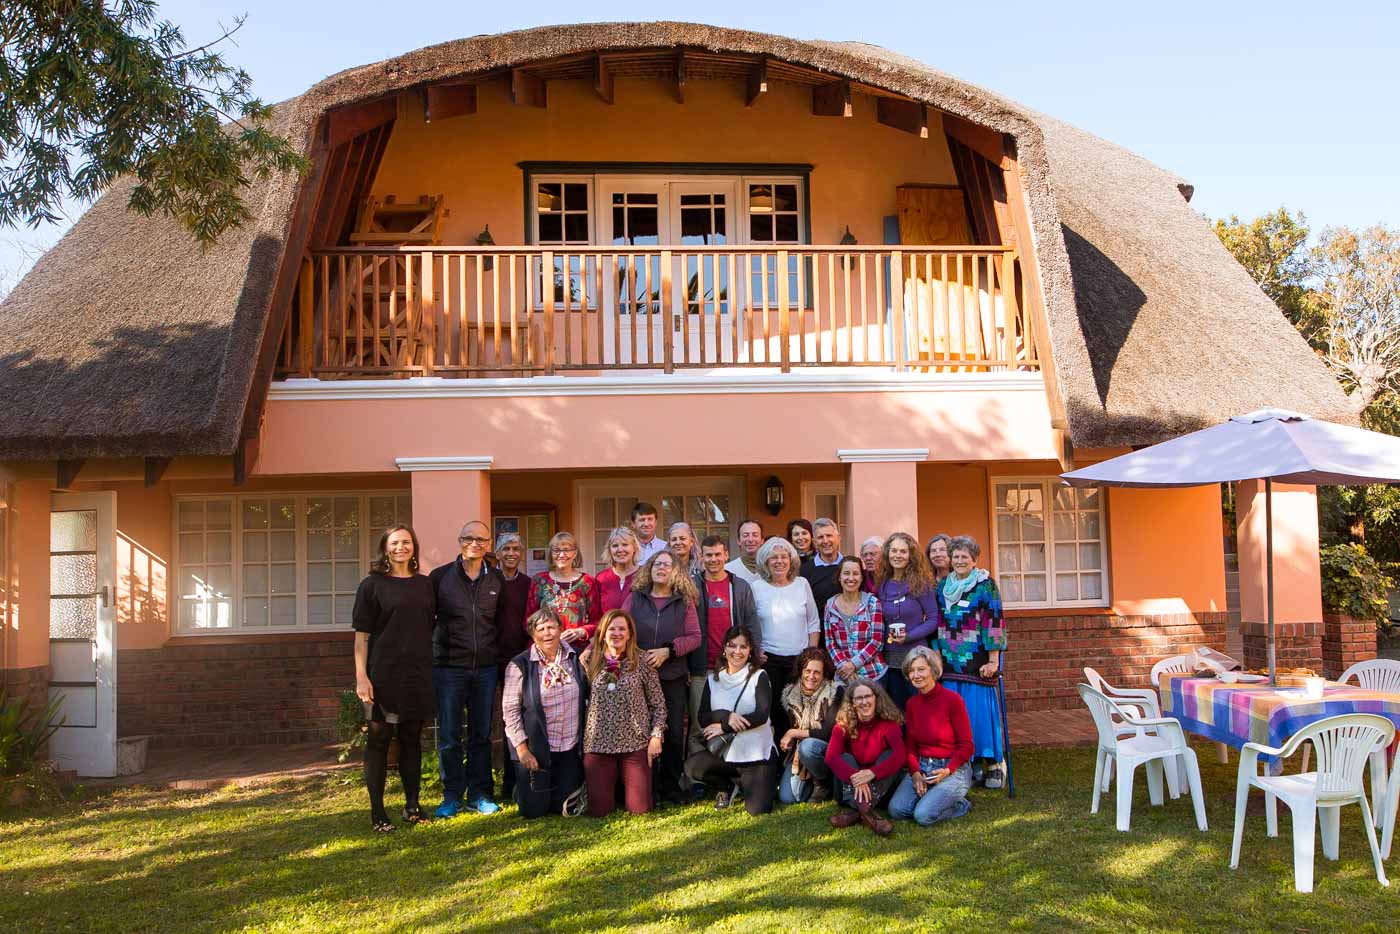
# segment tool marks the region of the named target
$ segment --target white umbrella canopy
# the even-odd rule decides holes
[[[1272,527],[1272,481],[1304,485],[1400,484],[1400,438],[1314,419],[1298,413],[1279,409],[1262,409],[1177,438],[1062,475],[1062,479],[1073,486],[1113,486],[1147,488],[1187,487],[1252,479],[1265,480],[1268,659],[1270,683],[1276,685]]]

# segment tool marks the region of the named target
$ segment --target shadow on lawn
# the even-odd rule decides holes
[[[1397,910],[1375,881],[1356,815],[1344,816],[1341,863],[1318,859],[1318,894],[1293,897],[1290,837],[1265,841],[1262,818],[1250,821],[1242,869],[1227,870],[1233,804],[1226,793],[1234,768],[1205,763],[1211,832],[1196,832],[1187,799],[1151,809],[1141,777],[1131,834],[1114,832],[1110,798],[1097,816],[1087,814],[1092,753],[1079,750],[1025,756],[1020,799],[979,792],[973,814],[955,824],[925,830],[902,824],[890,840],[879,840],[860,828],[836,832],[826,824],[831,807],[791,807],[762,818],[698,807],[633,818],[521,821],[509,812],[490,819],[462,818],[384,837],[371,837],[361,796],[333,783],[286,785],[202,798],[154,794],[96,804],[83,812],[0,828],[0,846],[22,845],[24,834],[54,835],[88,849],[58,862],[0,864],[0,890],[27,894],[0,911],[0,920],[42,919],[45,926],[103,927],[123,910],[139,914],[139,927],[226,930],[285,923],[344,925],[357,916],[390,927],[453,929],[628,928],[671,923],[689,928],[721,923],[775,926],[793,917],[805,926],[882,928],[916,924],[1156,927],[1267,925],[1282,905],[1296,926],[1331,925],[1365,898],[1371,922]]]

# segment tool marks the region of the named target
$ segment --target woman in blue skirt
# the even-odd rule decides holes
[[[937,645],[945,664],[944,684],[963,698],[970,719],[974,744],[974,772],[981,770],[985,787],[1001,788],[1003,780],[1000,763],[1004,755],[1003,732],[997,694],[1001,652],[1006,649],[1006,633],[999,590],[989,573],[976,565],[981,549],[970,536],[957,536],[948,546],[953,570],[936,586],[942,618],[937,633]]]

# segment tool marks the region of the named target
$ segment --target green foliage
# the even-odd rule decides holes
[[[305,162],[290,141],[267,130],[270,108],[251,94],[251,78],[213,49],[241,26],[241,19],[214,42],[189,49],[178,26],[156,18],[155,0],[126,0],[110,3],[77,0],[5,0],[0,19],[0,225],[54,221],[63,200],[91,201],[123,174],[136,177],[128,207],[144,215],[159,213],[175,219],[206,245],[252,216],[242,198],[251,176],[264,177],[275,171],[303,170]]]
[[[27,698],[9,697],[0,689],[0,776],[16,776],[30,772],[42,764],[40,756],[43,748],[62,723],[58,713],[61,699],[54,697],[37,709]]]
[[[347,762],[357,749],[362,749],[365,743],[366,731],[363,704],[354,691],[344,690],[339,693],[339,707],[336,724],[336,731],[342,744],[336,760],[342,763]]]
[[[1379,628],[1388,628],[1390,624],[1387,594],[1394,585],[1362,545],[1355,544],[1326,545],[1321,549],[1322,597],[1324,611],[1375,622]]]
[[[1310,230],[1303,212],[1292,215],[1284,206],[1275,211],[1246,222],[1235,215],[1215,221],[1214,227],[1219,239],[1252,277],[1316,349],[1322,349],[1326,322],[1323,299],[1308,285],[1313,273],[1313,259],[1306,246]]]

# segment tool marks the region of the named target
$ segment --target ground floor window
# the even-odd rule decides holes
[[[1106,562],[1106,533],[1103,492],[1097,489],[1075,489],[1064,486],[1057,478],[1015,478],[997,477],[992,479],[994,512],[992,569],[1007,607],[1106,606],[1109,598]]]
[[[368,569],[380,536],[387,527],[411,521],[411,496],[406,492],[284,493],[235,496],[179,497],[175,502],[177,609],[174,620],[177,632],[342,628],[349,625],[355,590]]]
[[[682,520],[689,523],[698,543],[711,534],[723,537],[734,553],[737,523],[743,519],[745,504],[743,477],[717,477],[713,478],[657,478],[580,480],[577,494],[580,544],[584,551],[585,568],[594,574],[608,566],[606,542],[611,529],[630,523],[632,509],[638,501],[651,503],[658,511],[657,536],[664,536],[671,525]]]

